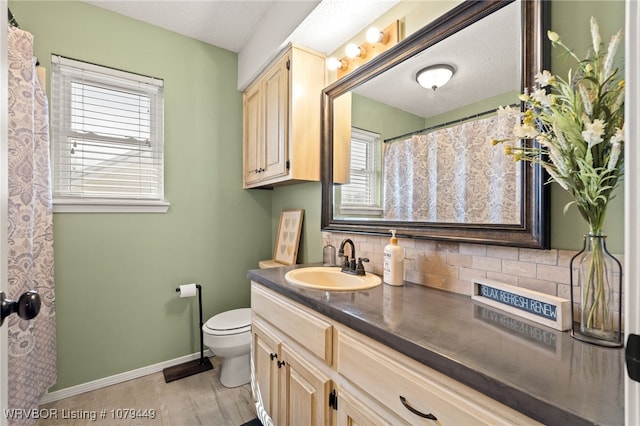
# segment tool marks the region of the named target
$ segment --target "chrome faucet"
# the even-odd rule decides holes
[[[364,269],[363,262],[369,262],[369,259],[365,258],[358,258],[358,261],[356,263],[355,245],[351,239],[344,239],[341,244],[338,252],[338,256],[344,258],[341,271],[345,273],[356,275],[365,275],[365,271]],[[346,244],[349,244],[351,249],[351,259],[349,259],[349,256],[344,254],[344,248]]]

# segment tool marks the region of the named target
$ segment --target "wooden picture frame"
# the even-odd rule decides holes
[[[293,209],[289,210],[282,210],[280,219],[274,252],[274,261],[284,265],[292,265],[296,263],[302,226],[303,217],[304,213],[304,209]]]

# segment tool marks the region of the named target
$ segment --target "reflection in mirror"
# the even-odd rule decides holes
[[[496,113],[497,106],[513,104],[522,89],[531,85],[532,77],[542,66],[542,41],[543,28],[542,1],[481,2],[465,2],[399,44],[380,60],[365,66],[325,89],[324,162],[328,164],[323,180],[323,229],[385,234],[392,224],[407,236],[537,247],[548,245],[542,170],[504,156],[503,148],[487,142],[494,137],[510,137],[514,123]],[[437,64],[444,64],[454,69],[449,83],[435,89],[420,87],[416,78],[418,71]]]
[[[351,119],[350,179],[347,184],[337,184],[334,188],[334,217],[429,222],[520,224],[521,165],[504,155],[502,147],[486,144],[487,138],[494,134],[509,138],[514,123],[496,115],[494,111],[499,105],[513,102],[520,90],[521,60],[521,11],[518,3],[514,2],[352,90]],[[441,63],[454,72],[449,84],[434,89],[419,87],[417,80],[418,71]],[[363,143],[362,133],[376,135],[378,143]]]

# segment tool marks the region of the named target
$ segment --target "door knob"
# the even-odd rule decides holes
[[[30,320],[37,316],[40,310],[41,302],[39,294],[33,289],[22,294],[17,301],[7,299],[5,293],[0,291],[0,308],[1,314],[0,325],[2,325],[5,318],[13,313],[17,313],[19,317],[26,320]]]

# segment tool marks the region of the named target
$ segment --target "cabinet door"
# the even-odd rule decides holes
[[[268,326],[263,325],[261,321],[254,320],[252,324],[255,377],[260,393],[264,408],[275,423],[277,424],[278,414],[279,391],[278,384],[278,339],[268,331]]]
[[[260,82],[258,82],[245,91],[243,101],[243,145],[243,169],[245,186],[254,182],[259,181],[261,177],[262,159],[262,155],[264,150],[262,137],[263,133],[263,121],[261,115],[262,110],[260,92]]]
[[[264,100],[264,109],[263,116],[265,121],[264,150],[264,155],[262,179],[264,180],[286,175],[288,171],[286,167],[287,155],[289,104],[288,98],[289,94],[289,55],[285,55],[264,77],[262,81],[262,88]]]
[[[385,419],[378,414],[373,410],[385,410],[376,404],[366,404],[362,402],[354,396],[344,390],[340,390],[339,396],[338,409],[336,413],[337,417],[337,426],[390,426],[404,423],[395,418],[393,423]]]
[[[330,421],[329,408],[329,395],[331,380],[308,363],[288,346],[284,342],[281,346],[281,351],[285,364],[281,367],[280,377],[282,401],[280,407],[280,420],[279,424],[289,426],[307,425],[312,426],[328,426]]]

